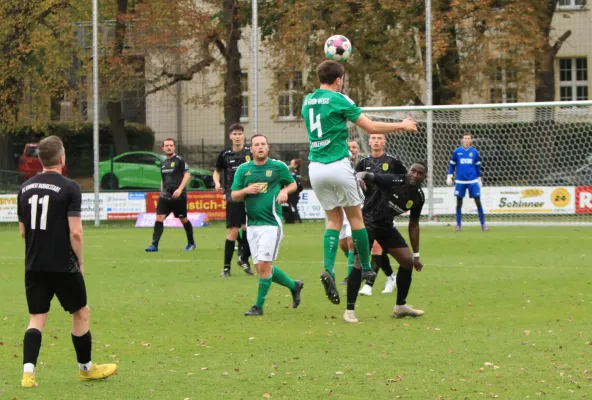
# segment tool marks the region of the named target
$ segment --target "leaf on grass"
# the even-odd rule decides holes
[[[253,340],[256,338],[254,337],[249,337],[248,341],[249,340]]]
[[[223,372],[222,375],[224,376],[228,376],[228,373],[227,372]]]
[[[453,387],[449,388],[453,391],[457,391],[459,390]]]
[[[267,393],[265,393],[264,392],[263,397],[267,398],[271,398],[271,394]]]
[[[366,373],[366,376],[372,376],[372,374],[373,373],[370,372]]]
[[[338,371],[337,370],[336,375],[344,375],[344,372],[340,371]]]
[[[494,364],[490,362],[486,362],[485,361],[484,366],[489,367],[494,365]]]
[[[532,332],[529,330],[525,330],[524,333],[526,335],[528,335]]]
[[[454,349],[451,348],[449,349],[448,350],[449,353],[454,353]]]
[[[190,376],[195,374],[194,373],[190,372],[186,375]]]
[[[497,369],[501,368],[500,367],[495,365],[493,366],[494,370]]]
[[[562,377],[564,376],[564,372],[560,372],[559,374],[561,378]]]
[[[206,367],[202,367],[201,370],[203,371],[209,369]]]
[[[401,376],[397,376],[394,378],[389,378],[388,377],[387,382],[397,382],[402,381],[403,377]]]

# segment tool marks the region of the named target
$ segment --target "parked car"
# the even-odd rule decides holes
[[[138,151],[134,151],[121,154],[111,159],[99,163],[99,181],[102,189],[107,189],[114,190],[122,188],[134,188],[155,190],[160,192],[161,174],[161,166],[166,157],[152,152]],[[215,186],[211,171],[197,168],[190,168],[191,178],[187,186],[187,190],[202,190],[213,189]]]
[[[37,154],[38,143],[29,143],[24,146],[23,154],[19,158],[18,166],[18,170],[20,175],[20,181],[23,182],[42,172],[43,168]],[[67,177],[67,168],[65,165],[62,170],[62,174]]]

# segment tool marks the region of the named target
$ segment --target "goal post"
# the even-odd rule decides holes
[[[488,225],[592,225],[592,101],[495,104],[447,106],[366,107],[363,112],[374,121],[399,121],[410,116],[418,122],[418,133],[387,134],[386,151],[394,155],[408,167],[415,161],[427,161],[429,170],[424,189],[426,200],[422,214],[429,223],[454,223],[456,204],[453,187],[446,187],[446,177],[452,151],[461,145],[461,139],[464,133],[472,134],[474,147],[479,151],[482,161],[482,186],[481,197]],[[474,200],[465,197],[463,204],[463,224],[478,224],[477,211]],[[350,136],[358,141],[363,155],[370,154],[367,134],[354,125],[350,125]]]

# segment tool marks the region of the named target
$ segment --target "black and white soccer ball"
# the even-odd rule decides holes
[[[334,35],[326,40],[324,48],[325,54],[328,59],[338,61],[346,62],[351,55],[352,51],[352,45],[349,39],[342,35]]]

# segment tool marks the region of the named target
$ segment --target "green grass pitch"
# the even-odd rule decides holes
[[[378,277],[374,296],[359,299],[357,315],[361,323],[347,326],[342,319],[345,303],[345,286],[340,286],[342,305],[334,306],[326,298],[318,277],[322,269],[322,223],[308,223],[286,226],[277,264],[294,278],[305,282],[300,309],[290,309],[291,298],[287,289],[272,284],[263,318],[247,318],[242,315],[255,301],[258,279],[246,275],[234,265],[231,279],[220,278],[225,228],[220,224],[196,230],[197,251],[182,252],[185,242],[183,229],[165,229],[159,253],[147,254],[143,250],[150,243],[151,229],[133,229],[129,223],[85,229],[85,265],[94,344],[93,362],[119,362],[119,374],[105,381],[85,383],[77,381],[77,367],[70,337],[70,319],[54,298],[37,368],[38,389],[21,390],[22,336],[28,320],[23,283],[23,244],[15,224],[0,226],[0,399],[182,399],[486,399],[569,399],[592,397],[592,228],[493,227],[484,233],[471,226],[456,234],[451,227],[422,227],[421,253],[425,271],[415,274],[408,302],[427,311],[423,318],[394,320],[391,315],[396,295],[380,295],[385,276]],[[339,282],[346,272],[346,258],[338,253],[337,273]]]

